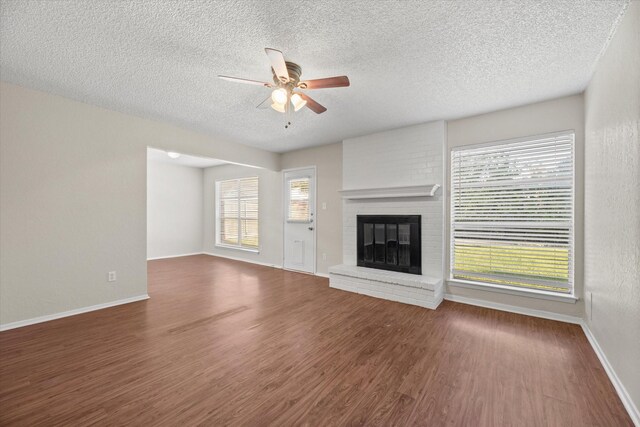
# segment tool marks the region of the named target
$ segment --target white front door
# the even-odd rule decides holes
[[[284,259],[283,268],[315,274],[315,235],[316,231],[315,214],[316,184],[316,172],[315,167],[284,170]]]

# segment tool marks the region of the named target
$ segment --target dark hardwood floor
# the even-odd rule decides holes
[[[143,426],[242,425],[327,425],[612,426],[633,425],[580,327],[572,325],[444,301],[436,311],[330,289],[326,279],[202,255],[149,262],[149,300],[0,333],[0,425],[139,425]]]

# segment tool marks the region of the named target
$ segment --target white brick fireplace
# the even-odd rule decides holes
[[[345,140],[343,146],[343,264],[330,268],[330,287],[435,309],[443,299],[444,209],[444,157],[446,138],[446,122],[438,121]],[[356,227],[356,215],[421,215],[422,275],[404,273],[367,268],[357,266]]]

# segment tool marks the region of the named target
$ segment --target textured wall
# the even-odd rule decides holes
[[[591,309],[587,309],[588,325],[637,408],[640,408],[640,136],[640,2],[632,2],[621,24],[599,64],[585,95],[586,144],[585,165],[585,290],[592,293]]]
[[[2,82],[0,88],[0,249],[0,324],[5,324],[146,294],[146,168],[147,146],[236,162],[249,162],[276,170],[279,166],[279,155],[210,138],[169,125],[111,111]],[[118,271],[117,283],[107,283],[107,271]]]
[[[348,139],[343,142],[343,184],[345,189],[374,188],[428,184],[443,184],[443,153],[446,137],[446,122],[439,121]],[[443,197],[441,188],[435,197],[423,198],[393,199],[345,200],[343,207],[343,263],[356,266],[357,214],[397,214],[422,215],[422,274],[442,278],[443,234]]]
[[[238,165],[222,165],[208,168],[204,170],[204,251],[212,254],[272,265],[282,266],[282,244],[283,240],[282,221],[282,173],[260,168],[255,168]],[[239,249],[220,247],[216,246],[215,182],[221,180],[251,177],[259,176],[259,253]]]
[[[453,147],[541,134],[566,130],[575,130],[575,257],[575,294],[582,299],[583,294],[583,212],[584,187],[583,183],[584,163],[584,107],[582,94],[548,101],[452,121],[448,121],[448,150],[446,154],[447,175],[450,180],[450,152]],[[583,315],[583,303],[581,299],[574,304],[515,295],[510,295],[476,288],[472,289],[454,286],[450,282],[447,287],[447,292],[454,295],[497,303],[579,317]],[[446,263],[448,277],[449,249],[447,248]],[[446,204],[448,211],[450,204],[450,198]],[[449,246],[448,229],[447,231],[447,246]]]
[[[296,168],[316,165],[317,186],[316,229],[316,243],[317,273],[328,274],[328,267],[342,262],[342,200],[339,192],[342,188],[342,143],[327,145],[283,153],[281,159],[281,165],[283,169]]]
[[[149,160],[147,164],[147,259],[203,252],[203,170],[199,168],[172,164],[165,162]]]

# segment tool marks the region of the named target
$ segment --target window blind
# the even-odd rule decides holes
[[[535,289],[570,294],[573,288],[574,238],[574,134],[568,132],[520,140],[455,149],[451,153],[451,278],[513,287]]]
[[[310,222],[309,191],[309,185],[310,181],[308,177],[303,178],[297,178],[289,180],[288,191],[289,191],[288,200],[288,214],[287,219],[291,222]]]
[[[218,224],[217,243],[219,244],[257,249],[259,245],[259,208],[258,187],[259,181],[258,177],[245,178],[220,181],[216,182],[217,192],[217,212]]]

